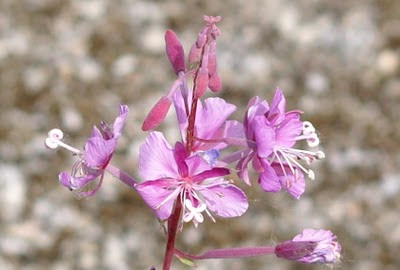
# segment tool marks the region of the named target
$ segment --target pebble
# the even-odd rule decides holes
[[[82,128],[84,123],[83,119],[81,115],[75,108],[71,107],[63,107],[61,113],[62,126],[69,132],[74,132],[78,131]]]
[[[15,165],[4,163],[0,163],[0,198],[1,210],[0,215],[2,219],[8,222],[18,220],[24,209],[27,189],[26,182],[27,181],[23,172]]]
[[[112,66],[112,72],[114,76],[118,77],[122,77],[131,74],[135,69],[137,65],[137,61],[136,57],[132,54],[125,54],[116,59]]]
[[[400,55],[400,51],[397,52],[392,50],[386,50],[381,52],[378,56],[377,61],[377,67],[380,72],[385,75],[390,75],[395,73],[399,68],[400,58],[399,60]]]

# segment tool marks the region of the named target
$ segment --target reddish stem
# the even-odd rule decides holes
[[[192,152],[194,140],[194,130],[196,117],[197,103],[198,99],[196,98],[194,98],[194,94],[191,106],[191,110],[188,121],[187,135],[186,140],[186,150],[189,155]]]
[[[170,267],[174,253],[175,248],[174,246],[180,217],[182,208],[181,200],[180,202],[179,198],[176,202],[175,209],[173,213],[168,220],[168,236],[165,254],[163,266],[163,270],[170,270]],[[201,65],[201,60],[199,66],[195,73],[193,81],[194,81],[192,97],[192,102],[190,112],[188,119],[188,125],[186,137],[186,144],[185,148],[189,156],[192,151],[194,140],[194,130],[196,117],[197,105],[198,98],[195,97],[196,78],[198,75],[199,69]],[[204,54],[204,46],[201,53]]]
[[[172,215],[169,217],[168,222],[168,236],[163,266],[163,270],[169,270],[171,265],[173,254],[174,256],[174,250],[176,234],[178,228],[181,211],[182,207],[181,202],[179,199],[176,202],[175,209]]]

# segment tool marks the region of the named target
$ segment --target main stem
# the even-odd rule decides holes
[[[173,213],[168,220],[168,236],[163,266],[163,270],[169,270],[171,265],[173,254],[174,256],[174,252],[175,240],[177,231],[182,207],[181,201],[178,199],[176,202],[175,209]]]
[[[182,209],[182,205],[181,200],[177,199],[174,212],[168,219],[167,242],[164,260],[163,266],[163,270],[170,270],[171,263],[175,248],[175,240],[179,223],[181,213]],[[199,69],[196,70],[193,81],[194,82],[192,94],[192,102],[189,115],[188,116],[188,124],[186,138],[186,143],[185,147],[189,156],[192,151],[195,138],[194,130],[195,126],[197,106],[198,98],[195,97],[196,79]],[[202,65],[200,60],[199,67]],[[203,47],[202,53],[204,53],[204,49]]]
[[[179,198],[176,202],[175,209],[172,215],[168,218],[167,242],[163,266],[163,270],[169,270],[171,265],[173,254],[174,256],[175,244],[175,240],[179,223],[181,213],[182,209],[182,204]],[[186,142],[186,150],[189,155],[192,151],[194,139],[194,131],[195,121],[197,106],[197,98],[195,98],[193,93],[193,96],[190,113],[188,119],[188,124]]]

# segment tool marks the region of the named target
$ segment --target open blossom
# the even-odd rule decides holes
[[[278,244],[275,248],[275,253],[277,257],[283,258],[288,260],[292,260],[303,263],[334,263],[339,262],[340,258],[341,245],[336,241],[336,237],[330,230],[325,230],[305,229],[302,233],[296,236],[291,240]]]
[[[148,137],[140,149],[139,170],[141,177],[147,180],[136,186],[136,189],[143,199],[154,211],[159,219],[164,220],[170,216],[176,199],[180,199],[183,207],[183,215],[182,219],[186,222],[193,221],[196,226],[203,221],[203,214],[205,213],[213,219],[213,214],[224,218],[240,216],[247,210],[248,206],[247,199],[243,191],[233,185],[222,177],[229,174],[229,170],[224,168],[212,167],[200,157],[197,155],[188,156],[182,143],[178,142],[173,149],[160,132],[151,132]]]
[[[263,190],[269,192],[275,192],[285,188],[292,196],[298,199],[304,191],[305,185],[303,172],[310,178],[314,180],[315,176],[313,171],[304,167],[299,161],[301,160],[309,165],[314,159],[320,159],[324,157],[324,153],[320,151],[315,152],[293,148],[294,144],[300,140],[306,140],[310,147],[316,146],[320,143],[314,128],[310,122],[301,122],[300,117],[301,111],[296,110],[287,112],[285,110],[286,102],[281,90],[277,88],[270,107],[266,101],[262,101],[257,97],[252,99],[249,103],[244,122],[245,135],[250,149],[247,155],[242,158],[237,164],[238,174],[246,183],[250,184],[247,168],[249,162],[252,161],[253,168],[260,175],[258,180]]]
[[[83,152],[68,145],[61,141],[63,136],[62,130],[54,129],[49,132],[49,136],[46,140],[46,145],[50,148],[56,149],[59,145],[74,153],[79,159],[73,166],[70,174],[64,171],[59,174],[59,179],[60,183],[71,190],[77,190],[79,196],[90,196],[96,193],[99,189],[102,183],[104,175],[104,172],[111,159],[117,144],[117,141],[121,134],[122,129],[128,113],[128,108],[125,104],[120,106],[119,114],[112,125],[110,126],[102,122],[100,126],[100,129],[95,126],[85,144]],[[97,185],[94,189],[85,192],[81,191],[87,184],[97,179],[99,178]]]
[[[227,120],[230,115],[236,110],[236,106],[227,102],[223,99],[219,98],[208,98],[204,100],[204,104],[199,100],[197,105],[195,130],[194,132],[196,139],[191,150],[195,152],[200,151],[205,151],[213,149],[219,150],[228,146],[227,144],[223,142],[223,139],[229,137],[243,137],[243,126],[237,120]],[[180,92],[177,92],[174,97],[174,103],[177,116],[182,139],[185,142],[188,123],[188,117],[185,108],[184,98]],[[188,106],[191,107],[192,101],[189,94],[188,102]]]

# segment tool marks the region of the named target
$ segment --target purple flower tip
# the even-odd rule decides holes
[[[278,244],[275,248],[275,253],[277,257],[289,260],[293,260],[298,262],[310,264],[313,263],[337,263],[340,259],[341,246],[336,240],[337,237],[329,230],[325,230],[305,229],[302,233],[294,237],[293,240],[288,241]]]

